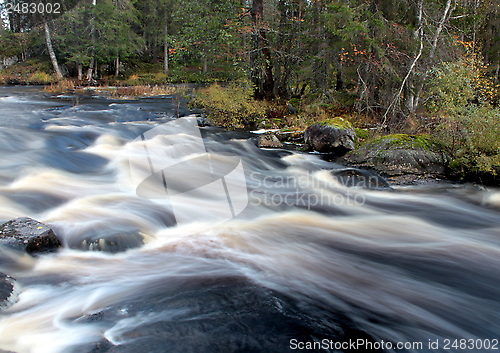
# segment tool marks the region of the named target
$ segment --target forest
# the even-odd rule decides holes
[[[0,52],[3,62],[0,78],[4,83],[51,83],[70,79],[82,85],[159,85],[184,82],[207,83],[233,82],[199,98],[200,105],[209,105],[218,100],[225,106],[230,105],[224,100],[253,98],[239,108],[237,115],[261,116],[277,127],[308,125],[311,116],[343,115],[360,128],[374,127],[387,133],[431,133],[441,141],[452,156],[456,166],[495,173],[500,165],[500,113],[498,109],[500,70],[500,4],[494,0],[218,0],[105,0],[29,1],[13,0],[2,3],[3,28],[0,33]],[[45,5],[36,9],[30,10],[32,2]],[[47,11],[49,3],[51,9],[59,5],[57,13]],[[232,89],[225,97],[212,97]],[[293,121],[286,120],[288,113],[293,113]]]

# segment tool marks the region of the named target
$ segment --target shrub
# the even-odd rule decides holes
[[[458,116],[451,118],[443,118],[441,124],[435,133],[446,146],[453,158],[450,166],[459,169],[463,172],[471,171],[476,172],[484,172],[496,175],[500,170],[500,110],[487,106],[480,107],[472,106],[466,109]]]
[[[437,112],[446,116],[451,116],[462,114],[463,110],[470,105],[491,105],[496,103],[498,86],[487,76],[486,67],[479,56],[475,54],[470,54],[457,61],[443,64],[435,68],[431,72],[429,96],[428,94],[426,106],[431,112]]]
[[[51,83],[55,81],[54,80],[53,76],[46,73],[37,71],[29,76],[27,79],[27,83],[29,84],[40,85],[46,85]]]
[[[210,118],[220,125],[227,127],[248,127],[258,123],[265,117],[266,113],[267,103],[253,100],[253,87],[247,83],[232,83],[224,87],[217,84],[212,84],[211,86],[195,91],[195,96],[191,104],[206,110]]]
[[[449,166],[460,168],[463,174],[469,171],[496,174],[500,169],[500,109],[493,107],[498,96],[498,86],[488,77],[482,60],[476,54],[471,54],[456,62],[443,64],[432,71],[427,107],[433,112],[441,116],[441,123],[434,133],[445,145],[453,159]]]

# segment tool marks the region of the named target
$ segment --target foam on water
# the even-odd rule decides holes
[[[372,190],[346,187],[329,172],[341,166],[321,160],[317,156],[289,153],[281,157],[272,151],[261,151],[250,141],[222,137],[218,131],[204,136],[214,170],[231,170],[231,155],[242,157],[247,178],[249,206],[229,223],[209,218],[216,210],[205,207],[207,199],[220,197],[207,191],[200,200],[192,199],[176,211],[189,221],[176,224],[168,200],[138,198],[129,165],[148,170],[147,161],[140,157],[143,143],[132,139],[149,128],[149,123],[139,126],[100,116],[94,105],[91,119],[101,124],[76,126],[69,120],[46,120],[46,129],[30,130],[34,140],[49,147],[41,152],[14,138],[16,151],[27,157],[12,160],[20,174],[16,175],[7,167],[0,169],[0,220],[27,215],[51,225],[66,246],[57,253],[28,258],[2,249],[0,269],[18,280],[19,300],[0,314],[0,349],[21,353],[91,352],[100,343],[121,351],[214,351],[209,342],[216,338],[226,351],[285,351],[294,335],[314,339],[340,337],[352,328],[364,331],[376,339],[425,342],[437,338],[497,338],[500,331],[500,224],[498,191],[452,186],[441,189],[421,188]],[[94,235],[102,237],[117,231],[126,234],[140,231],[147,235],[143,246],[116,254],[81,250],[74,247]],[[151,139],[152,153],[161,154],[168,166],[199,154],[184,130]],[[106,161],[100,168],[81,163],[78,172],[37,159],[37,153],[59,153],[63,150],[69,154],[61,163],[69,163],[77,152]],[[59,142],[70,136],[82,144],[68,150],[63,143],[44,144],[57,129]],[[302,204],[304,199],[323,201],[311,205]],[[34,104],[34,115],[47,113]],[[186,176],[186,182],[196,182],[195,174]],[[78,134],[91,129],[97,136]],[[120,105],[114,105],[113,114],[120,114]],[[72,114],[78,116],[81,110],[73,109]],[[14,148],[6,144],[6,154]],[[82,107],[82,120],[88,115]]]

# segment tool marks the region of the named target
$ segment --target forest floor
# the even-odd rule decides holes
[[[235,71],[233,67],[223,66],[217,66],[211,67],[209,72],[203,73],[201,67],[195,66],[191,66],[172,68],[168,74],[165,73],[161,63],[130,62],[126,67],[118,76],[116,76],[103,69],[97,80],[95,80],[90,84],[87,79],[78,80],[75,72],[64,67],[65,76],[69,78],[62,80],[73,82],[75,86],[129,86],[152,85],[160,85],[180,83],[202,83],[225,82],[241,79],[243,77],[242,73]],[[0,84],[33,85],[54,85],[60,82],[51,72],[53,71],[50,62],[37,59],[28,59],[28,60],[16,63],[0,70]]]

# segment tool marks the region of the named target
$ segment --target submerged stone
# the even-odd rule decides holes
[[[127,251],[127,250],[140,247],[144,244],[144,240],[154,236],[147,232],[139,230],[125,230],[121,231],[117,230],[100,230],[102,231],[92,230],[81,236],[84,238],[80,243],[70,242],[69,246],[76,249],[94,251],[101,251],[111,253],[115,253]]]

